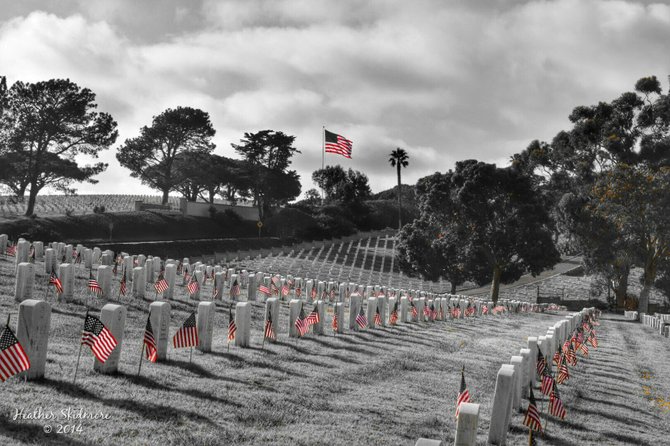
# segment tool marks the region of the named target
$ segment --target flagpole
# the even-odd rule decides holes
[[[73,380],[73,386],[76,382],[76,380],[78,372],[83,344],[80,341],[80,347],[78,355],[78,357],[76,365],[75,372]],[[88,316],[89,312],[89,311],[87,308],[86,316]]]
[[[140,358],[137,375],[138,377],[140,374],[141,368],[146,345],[143,339],[142,344],[141,353]],[[150,320],[151,308],[152,307],[149,307],[149,313],[148,317]]]

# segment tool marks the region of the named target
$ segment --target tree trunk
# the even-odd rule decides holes
[[[31,186],[30,192],[29,194],[29,198],[25,214],[25,216],[30,216],[34,213],[34,209],[36,201],[36,197],[38,192],[38,189],[32,185]]]
[[[402,207],[401,174],[401,165],[398,161],[397,168],[398,190],[398,205],[399,231],[402,227]]]
[[[497,304],[499,291],[500,281],[501,276],[502,272],[501,268],[496,264],[493,269],[493,276],[492,280],[491,287],[490,297],[494,304],[494,306]]]
[[[168,201],[168,199],[169,189],[163,189],[162,192],[163,192],[162,199],[162,205],[167,205]]]
[[[450,292],[451,295],[455,295],[456,293],[456,283],[454,282],[450,282],[451,285]]]
[[[618,283],[614,291],[616,299],[616,308],[625,308],[625,303],[627,295],[628,281],[629,275],[629,271],[630,270],[626,269],[624,274],[620,276]]]
[[[653,285],[656,278],[656,262],[653,260],[649,260],[645,266],[645,269],[643,277],[643,287],[640,293],[638,303],[638,312],[648,313],[649,300],[649,296],[650,290]]]

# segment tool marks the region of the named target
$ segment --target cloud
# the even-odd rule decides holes
[[[569,126],[567,116],[574,106],[610,100],[632,87],[638,78],[652,74],[664,78],[670,71],[666,42],[670,41],[670,7],[662,3],[596,0],[443,2],[438,0],[319,2],[305,0],[168,2],[92,2],[66,1],[56,7],[53,2],[27,2],[0,13],[0,65],[11,81],[67,77],[97,93],[100,109],[112,113],[119,123],[120,141],[132,137],[157,114],[168,108],[186,104],[208,111],[217,130],[217,153],[234,156],[230,143],[239,141],[244,132],[270,128],[298,136],[295,143],[302,151],[292,164],[303,177],[303,190],[311,188],[311,172],[321,165],[321,126],[354,140],[354,160],[328,156],[326,161],[365,171],[375,191],[394,186],[395,174],[386,161],[394,147],[403,147],[410,153],[410,165],[402,174],[407,183],[437,171],[449,170],[457,160],[469,158],[503,162],[533,139],[549,139],[558,131]],[[111,165],[97,186],[81,186],[81,191],[129,193],[142,188],[118,165],[111,150],[101,157]]]

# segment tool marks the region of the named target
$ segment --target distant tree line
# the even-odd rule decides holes
[[[643,312],[648,311],[649,292],[654,285],[670,296],[670,132],[670,97],[662,91],[660,83],[654,75],[637,80],[634,92],[626,92],[613,101],[576,107],[569,117],[573,127],[557,134],[551,142],[534,141],[523,151],[512,156],[511,166],[504,168],[471,160],[456,163],[456,170],[420,179],[417,185],[417,199],[420,209],[420,218],[402,228],[399,254],[400,267],[406,272],[435,280],[441,278],[452,282],[452,290],[467,280],[480,284],[491,282],[491,298],[497,300],[499,283],[512,282],[528,271],[534,275],[556,263],[559,258],[555,245],[567,252],[583,255],[585,271],[598,277],[597,283],[613,295],[612,306],[636,308]],[[629,276],[633,267],[642,267],[640,302],[628,294]]]

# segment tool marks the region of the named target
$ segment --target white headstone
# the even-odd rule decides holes
[[[62,283],[63,288],[63,292],[60,296],[59,300],[63,300],[67,301],[72,299],[74,294],[74,265],[70,263],[64,263],[60,265],[59,272],[59,277]]]
[[[150,311],[152,328],[157,348],[157,355],[159,360],[163,360],[167,358],[167,348],[169,337],[170,317],[171,307],[168,302],[154,302],[149,305]]]
[[[467,403],[461,403],[457,425],[454,446],[475,446],[477,442],[477,431],[480,408],[479,404]]]
[[[409,301],[407,297],[403,295],[400,299],[400,316],[399,321],[403,323],[405,323],[409,322],[411,315],[409,311]]]
[[[349,330],[358,330],[358,326],[356,322],[356,318],[360,310],[361,302],[361,296],[356,294],[350,295],[349,316]]]
[[[336,302],[334,308],[334,315],[337,314],[338,322],[337,329],[336,333],[340,334],[345,332],[344,331],[345,326],[344,319],[344,315],[345,303],[343,302]]]
[[[513,410],[517,410],[520,408],[521,404],[522,388],[524,383],[523,378],[523,368],[524,364],[522,356],[511,356],[510,364],[515,368],[516,383],[514,387],[513,394]]]
[[[279,332],[277,328],[279,323],[279,309],[278,298],[274,297],[270,297],[266,301],[263,325],[263,329],[265,328],[265,324],[268,319],[268,315],[271,315],[273,326],[275,333]],[[275,342],[271,339],[267,339],[266,341]]]
[[[212,344],[214,321],[214,317],[216,308],[214,302],[199,302],[197,310],[197,326],[199,342],[197,349],[203,352],[210,352],[212,349]]]
[[[169,299],[173,299],[175,292],[176,284],[175,286],[176,278],[176,274],[177,266],[174,264],[168,264],[165,268],[164,278],[167,282],[169,287],[167,291],[163,293],[163,297]]]
[[[132,284],[133,292],[134,297],[140,298],[144,298],[146,289],[145,275],[145,271],[144,267],[138,267],[133,268],[133,280]]]
[[[112,267],[108,265],[100,265],[97,270],[97,281],[102,289],[102,296],[106,299],[110,299],[112,296]]]
[[[537,337],[528,337],[527,344],[530,354],[529,356],[530,360],[528,366],[529,376],[528,380],[536,386],[536,372],[538,345],[538,341]]]
[[[299,337],[298,331],[295,326],[295,322],[298,316],[303,305],[302,301],[298,299],[292,299],[289,303],[289,325],[288,327],[289,337]],[[279,325],[275,324],[275,328]]]
[[[51,270],[56,271],[57,262],[56,257],[56,252],[52,248],[48,248],[45,252],[45,274],[49,274],[53,271]]]
[[[528,397],[529,392],[530,376],[530,372],[529,367],[531,364],[531,354],[530,349],[524,348],[526,349],[520,349],[520,355],[523,359],[521,377],[521,389],[523,397]]]
[[[489,443],[497,445],[505,445],[506,441],[506,437],[509,425],[509,420],[508,416],[511,414],[512,398],[512,392],[514,388],[515,380],[514,369],[509,365],[502,365],[497,375],[496,385],[494,394],[491,418],[488,439]]]
[[[369,297],[367,300],[367,306],[366,311],[367,309],[368,328],[375,328],[374,321],[377,309],[377,299],[374,297]],[[373,287],[367,287],[371,290]]]
[[[27,262],[18,263],[16,275],[15,292],[14,297],[16,301],[21,302],[27,299],[31,299],[33,297],[35,277],[35,271],[34,264]]]
[[[235,319],[237,330],[235,340],[235,345],[239,347],[250,347],[250,338],[251,304],[247,302],[240,302],[236,304]]]
[[[46,302],[41,300],[29,299],[23,301],[19,306],[18,324],[16,337],[24,349],[30,361],[30,369],[24,373],[28,380],[43,377],[45,373],[50,325],[51,306]]]

